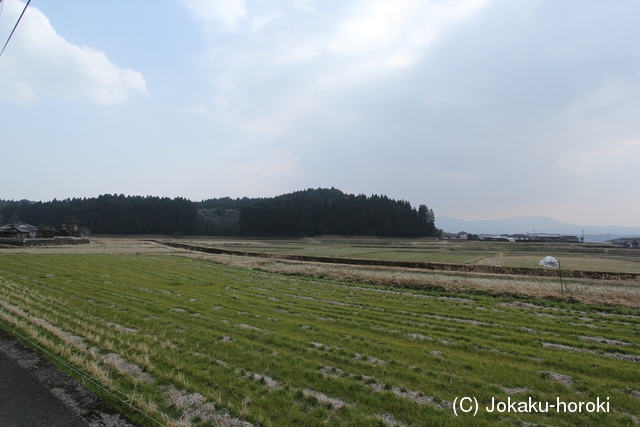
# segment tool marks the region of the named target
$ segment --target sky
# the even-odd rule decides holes
[[[381,194],[431,208],[437,216],[472,220],[541,215],[580,225],[640,226],[640,3],[636,0],[516,0],[151,0],[101,2],[33,0],[0,60],[0,200],[47,200],[115,194],[188,198],[195,201],[221,197],[269,197],[309,188],[337,188],[350,194]],[[2,0],[0,39],[3,45],[26,3],[19,0]]]

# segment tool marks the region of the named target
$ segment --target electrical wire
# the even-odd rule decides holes
[[[21,14],[16,23],[7,40],[3,48],[0,52],[1,57],[3,53],[7,46],[15,31],[25,12],[31,1],[32,0],[28,0]]]

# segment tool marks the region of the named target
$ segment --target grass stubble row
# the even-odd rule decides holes
[[[626,425],[640,424],[640,317],[629,310],[580,305],[428,292],[324,281],[229,266],[167,254],[90,255],[76,254],[0,254],[0,320],[132,399],[131,403],[166,425],[351,425],[358,426],[485,425]],[[483,409],[493,398],[555,402],[557,397],[567,402],[610,398],[610,413],[489,413],[481,410],[476,417],[455,418],[451,402],[466,395],[477,398]]]

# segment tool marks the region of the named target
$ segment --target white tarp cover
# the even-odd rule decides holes
[[[554,257],[548,256],[544,258],[544,259],[540,261],[539,265],[543,267],[559,267],[559,263],[558,262]]]

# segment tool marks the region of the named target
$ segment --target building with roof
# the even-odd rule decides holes
[[[606,241],[610,243],[615,247],[620,248],[640,248],[640,237],[628,237],[624,238],[619,238]]]
[[[530,242],[561,243],[579,243],[581,242],[580,238],[574,235],[553,234],[545,233],[536,233],[532,234],[514,234],[513,236],[516,242]]]
[[[15,223],[0,226],[0,244],[24,246],[43,246],[66,245],[87,244],[91,242],[88,238],[79,236],[56,236],[53,227],[43,227],[39,228],[29,224],[21,223]]]
[[[462,232],[454,233],[442,233],[441,238],[443,240],[467,240],[468,238],[468,233],[461,231]]]
[[[509,241],[509,236],[505,234],[479,234],[479,239],[483,241]]]
[[[11,224],[7,224],[3,226],[0,226],[0,237],[7,239],[12,239],[21,241],[27,238],[35,238],[38,231],[38,228],[32,225],[24,223],[15,223]]]
[[[475,238],[483,241],[493,241],[526,242],[559,243],[580,243],[581,239],[575,235],[559,234],[538,233],[528,234],[484,234],[474,235],[464,232],[456,233],[442,233],[441,238],[446,241],[459,240],[473,240],[472,236],[475,236]]]

